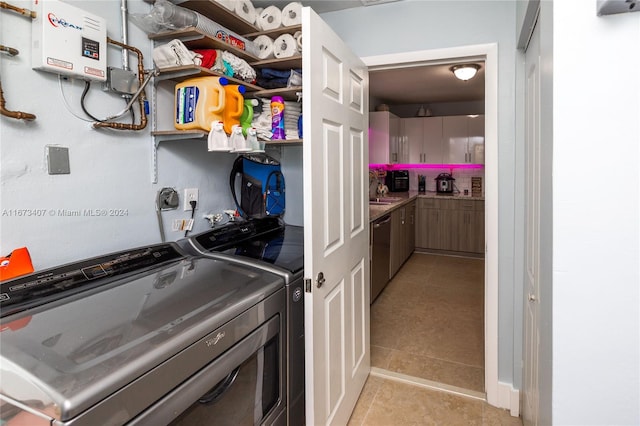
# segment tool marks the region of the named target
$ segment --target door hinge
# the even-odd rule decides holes
[[[310,293],[311,293],[312,284],[312,280],[308,278],[305,278],[304,280],[305,288],[305,292]]]

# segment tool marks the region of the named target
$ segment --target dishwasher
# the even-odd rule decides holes
[[[375,300],[385,287],[389,280],[390,264],[391,215],[385,215],[372,223],[371,248],[371,304]]]

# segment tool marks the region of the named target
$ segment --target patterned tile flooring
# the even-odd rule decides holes
[[[522,425],[520,419],[510,416],[508,412],[489,406],[484,400],[484,261],[481,259],[414,253],[392,280],[371,307],[371,363],[374,372],[384,373],[370,375],[349,423],[351,425],[422,425],[431,424],[454,425]],[[447,389],[461,390],[463,395],[438,390],[420,383],[434,384]],[[393,379],[395,377],[407,378],[419,385]]]

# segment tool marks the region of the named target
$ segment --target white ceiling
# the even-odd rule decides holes
[[[406,104],[480,101],[484,100],[484,62],[472,62],[482,66],[475,77],[467,81],[458,80],[453,74],[450,68],[453,64],[426,65],[409,68],[375,71],[370,71],[370,95],[376,97],[382,102],[390,105],[397,104]]]
[[[381,102],[391,105],[406,104],[425,104],[443,102],[459,102],[484,100],[484,64],[480,62],[473,62],[482,65],[477,76],[466,82],[457,80],[449,69],[452,64],[424,65],[401,69],[370,71],[370,95],[376,98]],[[371,5],[364,6],[362,0],[301,0],[302,6],[310,6],[316,13],[323,13],[355,8],[374,7],[390,0],[365,0]],[[255,7],[266,7],[272,4],[282,9],[292,0],[251,0]],[[392,4],[387,7],[402,7],[403,0],[391,0]]]

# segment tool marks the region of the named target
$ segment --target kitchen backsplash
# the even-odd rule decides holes
[[[410,191],[418,191],[418,175],[425,175],[426,191],[436,192],[436,183],[435,178],[441,173],[451,173],[455,180],[454,185],[454,193],[457,188],[460,195],[464,195],[466,189],[468,192],[468,196],[472,197],[472,177],[479,177],[481,182],[481,197],[484,197],[484,169],[474,169],[456,168],[452,169],[447,167],[441,168],[423,168],[409,169],[409,175]]]

